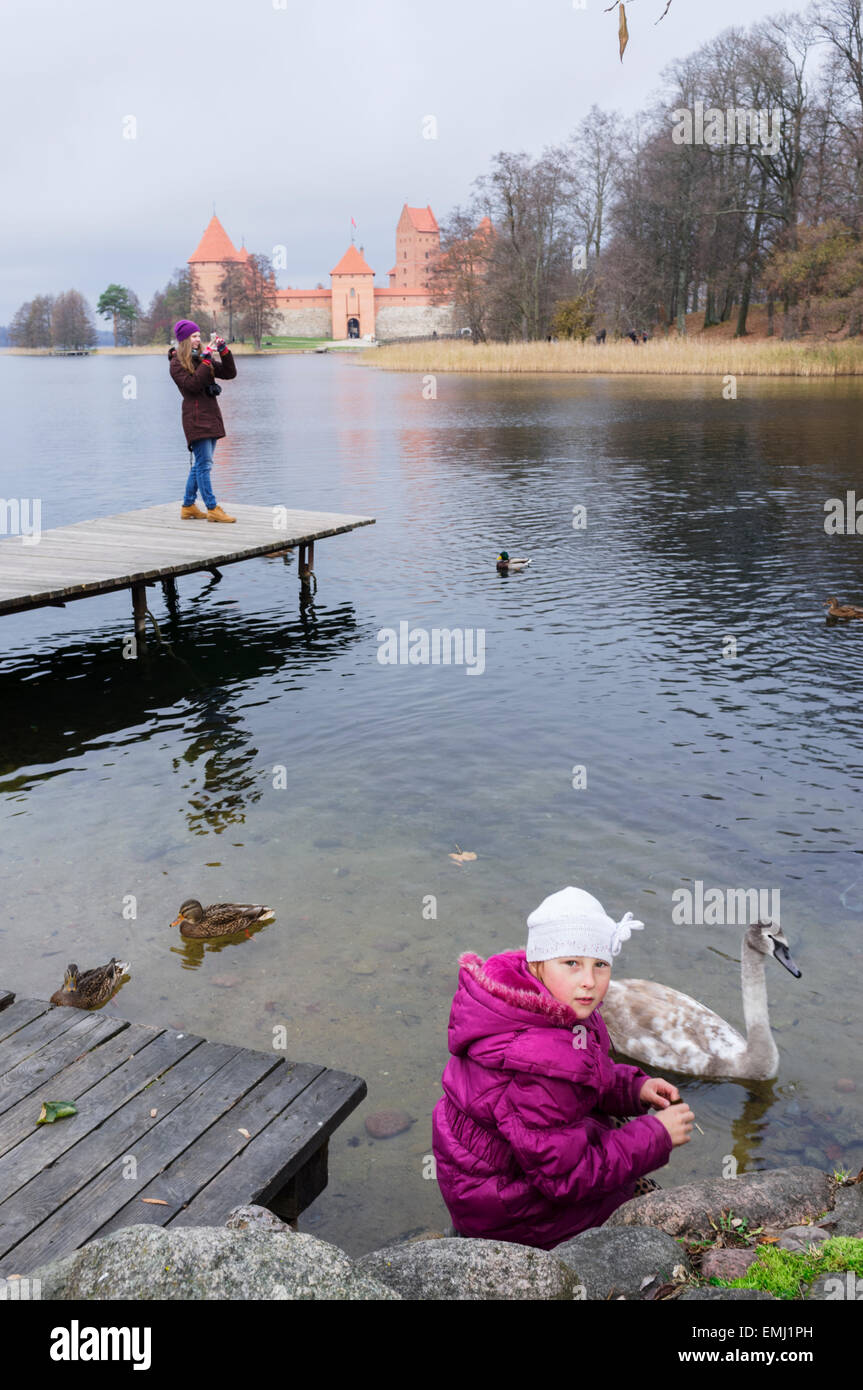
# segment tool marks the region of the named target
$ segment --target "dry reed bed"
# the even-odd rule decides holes
[[[452,371],[457,372],[698,375],[838,377],[863,375],[863,341],[828,343],[718,341],[706,342],[695,339],[660,339],[637,345],[627,341],[596,346],[593,342],[533,342],[472,344],[452,341],[386,345],[363,352],[362,362],[385,369],[418,372]]]

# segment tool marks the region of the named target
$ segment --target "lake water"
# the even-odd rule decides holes
[[[459,954],[523,946],[526,917],[545,895],[573,882],[596,894],[615,918],[629,909],[645,922],[615,962],[614,976],[647,976],[694,995],[741,1029],[740,928],[674,925],[672,893],[691,884],[780,890],[782,923],[803,978],[767,962],[768,997],[782,1063],[776,1083],[680,1082],[702,1128],[656,1176],[662,1185],[720,1173],[727,1153],[745,1170],[794,1161],[860,1167],[860,985],[863,876],[860,805],[863,624],[826,624],[823,599],[863,602],[861,539],[824,534],[824,501],[863,487],[861,383],[739,380],[735,402],[711,379],[438,376],[434,400],[418,376],[383,373],[335,355],[241,358],[220,399],[229,435],[215,448],[218,500],[372,514],[377,524],[317,545],[317,595],[302,602],[294,559],[262,559],[227,568],[215,587],[206,575],[181,578],[175,617],[155,587],[149,601],[172,648],[124,661],[131,609],[127,593],[0,619],[0,853],[4,907],[0,923],[0,982],[23,996],[50,996],[67,964],[128,958],[133,969],[114,1006],[121,1016],[266,1050],[283,1023],[291,1056],[353,1071],[366,1078],[370,1096],[330,1141],[330,1185],[299,1225],[356,1253],[449,1221],[427,1164]],[[56,359],[0,357],[1,497],[41,497],[43,528],[177,498],[188,466],[178,396],[162,357]],[[268,902],[278,918],[250,939],[219,946],[184,944],[168,925],[185,898]],[[381,664],[377,633],[400,625],[484,632],[484,667]],[[380,1108],[406,1109],[416,1122],[400,1136],[372,1141],[363,1119]],[[501,579],[493,564],[500,548],[533,557],[529,571]],[[478,856],[461,866],[448,858],[457,846]],[[587,527],[573,529],[573,507],[586,506]]]

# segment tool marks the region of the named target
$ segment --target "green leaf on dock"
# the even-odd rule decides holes
[[[53,1101],[42,1102],[42,1110],[37,1123],[53,1123],[56,1119],[77,1114],[77,1107],[72,1102]]]

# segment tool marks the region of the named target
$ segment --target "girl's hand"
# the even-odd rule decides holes
[[[215,347],[219,350],[220,354],[226,347],[226,341],[221,337],[215,337]]]
[[[694,1115],[687,1103],[673,1105],[668,1109],[653,1117],[667,1129],[672,1141],[672,1147],[677,1147],[689,1142],[694,1121]]]
[[[657,1078],[650,1078],[644,1084],[639,1094],[639,1098],[642,1103],[656,1106],[662,1110],[670,1104],[680,1099],[679,1092],[675,1086],[663,1079]]]

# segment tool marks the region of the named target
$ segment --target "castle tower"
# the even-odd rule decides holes
[[[222,278],[227,263],[245,263],[249,257],[245,248],[237,251],[219,220],[214,214],[188,264],[194,272],[201,300],[199,311],[217,319],[221,328],[225,301],[219,296],[217,287]]]
[[[429,267],[440,251],[440,230],[430,207],[414,208],[405,203],[397,225],[396,234],[396,262],[388,274],[390,287],[394,289],[408,288],[422,290],[429,289]]]
[[[368,265],[362,253],[362,248],[351,245],[331,273],[332,333],[335,340],[351,337],[363,337],[367,334],[375,335],[375,306],[374,271]]]

